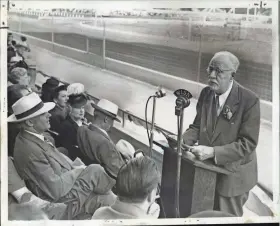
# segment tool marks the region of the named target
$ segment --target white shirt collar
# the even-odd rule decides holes
[[[104,134],[108,136],[108,133],[104,130],[98,127]]]
[[[31,134],[37,137],[43,141],[45,141],[44,136],[36,133],[31,132],[27,130],[24,131],[29,132],[27,133]]]
[[[228,90],[224,93],[219,96],[218,95],[219,99],[219,103],[220,105],[219,109],[220,111],[223,107],[232,89],[233,83],[233,81],[232,81],[229,86]],[[215,96],[217,97],[217,95]]]
[[[109,136],[107,132],[103,129],[98,126],[93,124],[93,125],[106,135]]]

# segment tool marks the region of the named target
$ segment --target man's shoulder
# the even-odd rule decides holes
[[[39,150],[41,150],[41,148],[38,144],[38,143],[33,140],[34,139],[29,139],[28,135],[26,136],[23,134],[27,132],[25,132],[21,131],[18,135],[15,142],[14,149],[14,156],[15,160],[24,161],[24,159],[31,159],[31,157],[35,157],[36,156],[38,157],[43,153]],[[31,138],[32,135],[30,135],[30,138]]]
[[[105,142],[105,140],[108,140],[105,135],[105,134],[101,133],[103,132],[98,130],[100,129],[94,127],[91,123],[91,125],[87,126],[84,125],[78,128],[78,136],[83,137],[87,137],[92,140],[94,140],[94,142],[99,144]]]
[[[249,89],[236,82],[237,85],[239,89],[240,97],[241,100],[249,104],[252,103],[254,103],[259,100],[259,98],[256,93]]]
[[[200,95],[203,96],[207,95],[212,91],[210,87],[209,86],[205,86],[207,87],[204,87],[201,91]]]
[[[111,217],[113,211],[111,207],[109,206],[104,206],[106,207],[101,207],[97,209],[94,213],[92,217],[92,219],[106,219],[110,218],[110,215]]]

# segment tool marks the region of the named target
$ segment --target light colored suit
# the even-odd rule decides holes
[[[260,100],[254,93],[246,89],[234,81],[232,89],[221,112],[216,121],[216,128],[211,132],[212,124],[212,118],[211,111],[214,92],[208,87],[204,88],[201,93],[197,105],[197,114],[194,121],[185,132],[183,136],[184,142],[189,145],[194,145],[198,140],[198,144],[208,146],[214,147],[217,164],[224,167],[233,173],[229,175],[218,175],[216,189],[218,196],[225,197],[238,197],[248,193],[257,183],[258,179],[257,164],[256,149],[258,142],[260,123]],[[230,119],[226,117],[225,109],[229,108],[233,115]],[[229,212],[236,215],[241,210]]]
[[[72,161],[62,154],[53,146],[43,141],[37,137],[22,130],[19,134],[16,139],[14,151],[14,160],[15,166],[20,175],[25,181],[28,187],[34,194],[43,199],[53,202],[71,203],[71,219],[81,213],[88,213],[92,214],[97,208],[103,205],[110,205],[115,200],[111,200],[111,189],[114,185],[115,181],[111,179],[99,165],[90,165],[84,169],[80,168],[74,168],[72,165]]]

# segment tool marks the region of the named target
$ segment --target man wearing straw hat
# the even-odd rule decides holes
[[[92,123],[87,127],[83,126],[78,129],[77,137],[78,143],[80,149],[86,157],[87,161],[88,162],[100,164],[104,167],[105,171],[115,180],[119,170],[125,163],[125,160],[131,159],[133,156],[135,151],[133,147],[129,142],[122,140],[118,141],[117,147],[108,134],[109,131],[113,125],[114,121],[121,122],[117,117],[118,107],[117,105],[105,99],[101,99],[97,104],[92,104],[95,110]]]
[[[40,98],[35,92],[21,98],[12,106],[14,114],[8,118],[8,122],[13,123],[20,123],[21,130],[16,139],[14,150],[14,161],[16,169],[20,175],[26,182],[31,191],[40,198],[53,202],[72,203],[69,206],[69,218],[72,219],[81,214],[93,214],[95,210],[101,206],[112,204],[115,200],[115,195],[110,191],[115,182],[106,174],[103,168],[98,165],[85,166],[78,160],[72,161],[57,150],[55,146],[44,137],[43,133],[50,128],[49,118],[50,116],[49,111],[54,108],[55,104],[51,102],[43,103]]]

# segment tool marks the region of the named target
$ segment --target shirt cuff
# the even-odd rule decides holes
[[[215,152],[215,149],[213,147],[214,151],[214,161],[217,166],[217,160]]]

